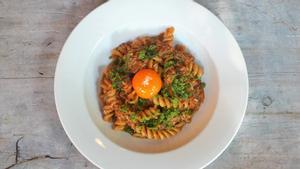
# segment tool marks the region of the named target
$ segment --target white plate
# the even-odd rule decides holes
[[[91,12],[72,32],[64,46],[58,61],[55,76],[55,101],[61,122],[68,136],[79,151],[88,159],[97,166],[103,169],[151,169],[155,168],[190,169],[203,168],[219,156],[230,143],[240,127],[246,109],[248,93],[248,79],[246,67],[240,48],[228,29],[211,13],[205,8],[190,0],[166,0],[162,1],[140,0],[111,0]],[[157,141],[134,138],[125,133],[112,131],[110,123],[103,122],[97,100],[96,87],[96,81],[99,75],[99,70],[109,63],[110,50],[121,43],[135,38],[141,35],[154,35],[164,30],[168,26],[175,26],[175,40],[186,45],[199,63],[203,65],[205,72],[203,79],[207,83],[205,90],[206,98],[199,111],[195,115],[191,124],[186,126],[177,136],[167,140]]]

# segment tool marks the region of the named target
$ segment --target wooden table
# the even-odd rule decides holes
[[[77,151],[67,137],[59,121],[55,106],[53,92],[53,80],[56,62],[60,51],[68,35],[78,22],[89,12],[105,1],[98,0],[0,0],[0,168],[51,169],[69,169],[96,168]],[[235,36],[242,49],[248,67],[250,84],[249,103],[244,121],[237,135],[227,150],[212,164],[207,168],[224,169],[300,169],[300,0],[268,0],[264,1],[250,0],[198,0],[201,4],[209,9],[222,20]]]

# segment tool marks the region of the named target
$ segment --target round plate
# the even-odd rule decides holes
[[[246,108],[248,95],[248,79],[246,65],[239,46],[227,28],[210,12],[200,5],[190,0],[166,0],[162,1],[140,0],[111,0],[96,9],[83,19],[70,35],[63,48],[57,64],[54,87],[56,105],[60,120],[69,138],[80,152],[95,165],[103,169],[151,169],[156,168],[191,169],[202,168],[206,166],[220,155],[234,138],[242,122]],[[195,57],[197,62],[203,66],[205,72],[203,79],[206,83],[205,92],[206,98],[199,111],[195,113],[191,124],[185,126],[179,134],[169,139],[158,141],[134,138],[123,132],[112,131],[110,123],[104,122],[101,117],[101,109],[98,104],[96,83],[101,73],[102,68],[109,63],[110,51],[119,44],[143,35],[155,35],[163,31],[167,26],[173,26],[175,30],[175,43],[183,43]]]

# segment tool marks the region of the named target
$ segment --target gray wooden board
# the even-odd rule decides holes
[[[104,0],[28,0],[24,1],[16,0],[0,0],[0,169],[15,165],[11,168],[40,169],[67,169],[96,168],[81,155],[71,143],[67,137],[59,121],[55,107],[53,93],[53,78],[57,59],[64,42],[71,31],[82,18],[93,9],[102,4]],[[248,69],[250,85],[248,109],[244,121],[236,137],[225,152],[207,168],[238,169],[252,168],[263,169],[300,169],[300,56],[300,0],[268,0],[264,1],[250,0],[196,0],[210,10],[221,19],[233,34],[239,43],[244,55]],[[18,147],[18,157],[16,162],[16,147]]]

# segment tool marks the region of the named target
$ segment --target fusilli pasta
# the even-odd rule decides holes
[[[189,53],[184,45],[180,44],[173,45],[174,41],[173,33],[175,29],[170,27],[157,36],[151,36],[139,37],[133,40],[121,44],[112,50],[111,55],[112,62],[107,67],[104,71],[98,85],[98,92],[99,100],[102,106],[103,117],[104,121],[112,122],[114,130],[125,131],[136,137],[149,139],[162,140],[173,136],[180,132],[184,125],[191,122],[193,115],[199,108],[204,99],[204,90],[205,84],[201,79],[204,73],[203,68],[196,63],[193,56]],[[158,94],[153,97],[145,99],[136,91],[135,85],[132,81],[133,76],[142,69],[153,69],[158,74],[162,82],[161,90],[158,89]]]

